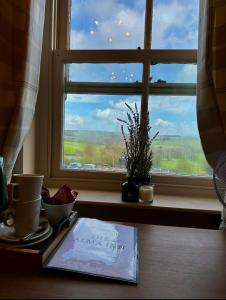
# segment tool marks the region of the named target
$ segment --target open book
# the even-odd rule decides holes
[[[138,233],[136,227],[130,226],[89,218],[78,218],[78,221],[73,225],[64,238],[53,252],[49,256],[45,262],[43,268],[64,270],[120,280],[137,283],[138,263],[138,241],[137,237]]]

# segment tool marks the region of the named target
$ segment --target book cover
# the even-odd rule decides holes
[[[50,255],[44,264],[43,268],[63,270],[82,273],[97,276],[137,283],[138,265],[138,233],[136,227],[89,218],[79,218],[77,222],[73,225],[65,237],[57,247]]]

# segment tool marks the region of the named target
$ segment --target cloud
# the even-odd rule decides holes
[[[95,116],[96,118],[101,119],[109,119],[110,115],[112,114],[112,110],[108,108],[106,109],[102,109],[104,110],[98,109],[96,109]]]
[[[155,65],[151,66],[151,70],[152,82],[156,82],[158,79],[165,80],[169,83],[196,83],[197,79],[197,65],[195,64],[180,64],[176,63],[168,64],[160,63]]]
[[[105,128],[114,126],[117,130],[118,130],[121,123],[116,119],[118,118],[127,120],[127,115],[128,109],[125,104],[125,102],[130,105],[133,110],[134,108],[135,103],[137,103],[138,111],[140,110],[140,101],[135,99],[138,97],[134,96],[134,100],[131,100],[130,98],[126,98],[122,100],[115,101],[111,100],[106,103],[106,107],[102,109],[98,108],[97,107],[93,115],[95,119],[98,119],[98,121],[105,121],[109,123],[104,126]]]
[[[163,1],[154,6],[153,19],[153,48],[186,49],[197,48],[197,38],[198,30],[197,32],[198,9],[197,11],[198,1],[196,0],[178,0],[170,2]]]
[[[81,82],[105,82],[108,77],[111,74],[109,69],[109,74],[106,75],[105,67],[106,69],[107,65],[110,70],[110,68],[108,64],[106,64],[78,63],[74,63],[69,65],[69,79],[70,81]]]
[[[159,131],[159,135],[169,135],[188,136],[198,136],[197,124],[194,122],[184,122],[176,121],[172,122],[159,118],[154,122],[153,126],[153,130],[152,133]]]
[[[175,78],[176,78],[175,82],[184,83],[195,83],[197,78],[197,65],[191,64],[186,64],[182,67],[181,71],[176,74]]]
[[[82,128],[84,124],[84,119],[80,116],[76,115],[66,114],[65,117],[65,129],[68,130],[77,130]]]
[[[67,102],[84,103],[99,103],[100,101],[99,95],[79,94],[68,94],[67,96],[67,100],[66,100]]]
[[[168,113],[180,115],[186,113],[190,113],[194,111],[195,101],[195,96],[168,96],[165,95],[161,96],[150,96],[149,103],[149,108],[151,112],[155,112],[156,111],[160,113]]]
[[[118,111],[128,111],[128,109],[125,104],[126,103],[132,107],[133,110],[135,107],[135,103],[137,106],[139,112],[140,106],[140,96],[132,96],[132,97],[123,99],[116,102],[110,101],[109,103],[112,108]],[[130,99],[132,98],[132,100]]]
[[[72,16],[78,19],[81,15],[81,11],[82,11],[84,15],[92,15],[94,20],[96,16],[96,19],[101,19],[103,15],[107,17],[108,18],[110,18],[112,14],[116,15],[117,11],[117,7],[121,7],[124,5],[120,4],[116,5],[115,0],[109,0],[105,1],[101,0],[72,0]]]
[[[124,4],[114,1],[116,0],[101,1],[103,0],[91,1],[89,0],[84,2],[83,6],[81,1],[79,3],[75,2],[73,9],[72,17],[73,15],[72,24],[76,24],[76,20],[80,21],[81,28],[77,27],[71,31],[71,49],[111,49],[118,48],[127,49],[131,48],[136,49],[138,46],[143,47],[144,26],[144,10],[139,8],[137,5],[135,9]],[[83,18],[80,16],[82,11]]]
[[[181,72],[176,75],[176,78],[177,82],[193,82],[195,83],[197,79],[197,65],[188,64],[183,66]]]
[[[162,127],[167,127],[172,125],[174,123],[166,121],[165,121],[159,118],[158,118],[155,123],[155,126]]]
[[[133,82],[137,81],[142,82],[142,63],[102,63],[74,63],[69,65],[69,81],[78,82]]]
[[[144,27],[144,2],[141,0],[139,6],[132,1],[123,4],[115,0],[110,0],[106,1],[100,0],[77,1],[72,5],[72,25],[76,23],[76,27],[71,32],[71,49],[112,49],[116,48],[129,49],[127,48],[136,49],[138,46],[143,47]],[[198,33],[197,28],[198,13],[197,8],[198,4],[197,0],[176,0],[172,1],[155,1],[153,16],[153,48],[178,48],[182,49],[187,48],[197,48],[197,37]]]
[[[152,107],[152,111],[150,111],[151,125],[152,126],[151,135],[158,131],[160,132],[160,135],[170,135],[193,136],[198,136],[197,124],[195,118],[194,110],[195,97],[158,96],[154,96],[150,101],[150,106]],[[128,110],[125,105],[125,102],[129,103],[133,109],[135,101],[138,106],[138,112],[140,109],[140,102],[136,96],[123,99],[123,95],[122,98],[115,99],[109,98],[105,102],[101,101],[101,107],[99,104],[91,106],[94,108],[87,107],[89,111],[88,115],[84,109],[79,115],[73,112],[72,107],[71,111],[65,117],[65,129],[71,129],[76,130],[80,129],[87,130],[100,130],[105,131],[120,132],[120,127],[121,123],[116,118],[127,120],[126,114]]]

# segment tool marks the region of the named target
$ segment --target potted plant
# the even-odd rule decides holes
[[[153,156],[152,145],[153,140],[156,138],[159,133],[159,132],[155,133],[155,134],[151,139],[150,134],[151,127],[149,123],[149,111],[147,114],[146,124],[143,129],[141,125],[141,130],[142,134],[140,136],[140,140],[141,138],[140,144],[143,145],[141,150],[142,152],[140,156],[140,158],[137,163],[134,175],[138,184],[149,183],[151,178],[151,170],[153,161],[152,160]]]
[[[151,128],[149,124],[149,113],[147,113],[145,125],[141,124],[140,116],[136,104],[134,110],[129,104],[125,103],[125,104],[129,110],[127,113],[127,120],[120,119],[116,119],[121,122],[121,130],[125,144],[125,150],[123,154],[125,158],[125,163],[127,171],[127,181],[122,184],[122,200],[128,202],[137,202],[139,199],[139,184],[150,181],[150,172],[152,165],[152,151],[151,146],[152,142],[158,134],[158,132],[151,139],[149,135]],[[124,126],[127,128],[128,134],[125,133]]]

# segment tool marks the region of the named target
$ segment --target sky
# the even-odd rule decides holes
[[[72,0],[70,45],[71,49],[137,49],[138,46],[143,48],[144,30],[144,18],[145,0]],[[198,0],[154,0],[152,43],[152,49],[197,49],[198,21]],[[120,124],[116,118],[125,118],[126,109],[125,101],[133,106],[135,102],[140,107],[141,96],[113,95],[102,95],[68,94],[65,104],[65,129],[82,130],[120,131]],[[162,135],[198,136],[196,123],[195,96],[149,96],[149,103],[150,119],[153,132],[159,130]],[[142,64],[128,63],[126,64],[103,64],[99,65],[83,64],[70,64],[70,81],[111,82],[140,82],[142,77]],[[196,65],[158,64],[151,67],[152,82],[162,79],[168,82],[196,82]]]

